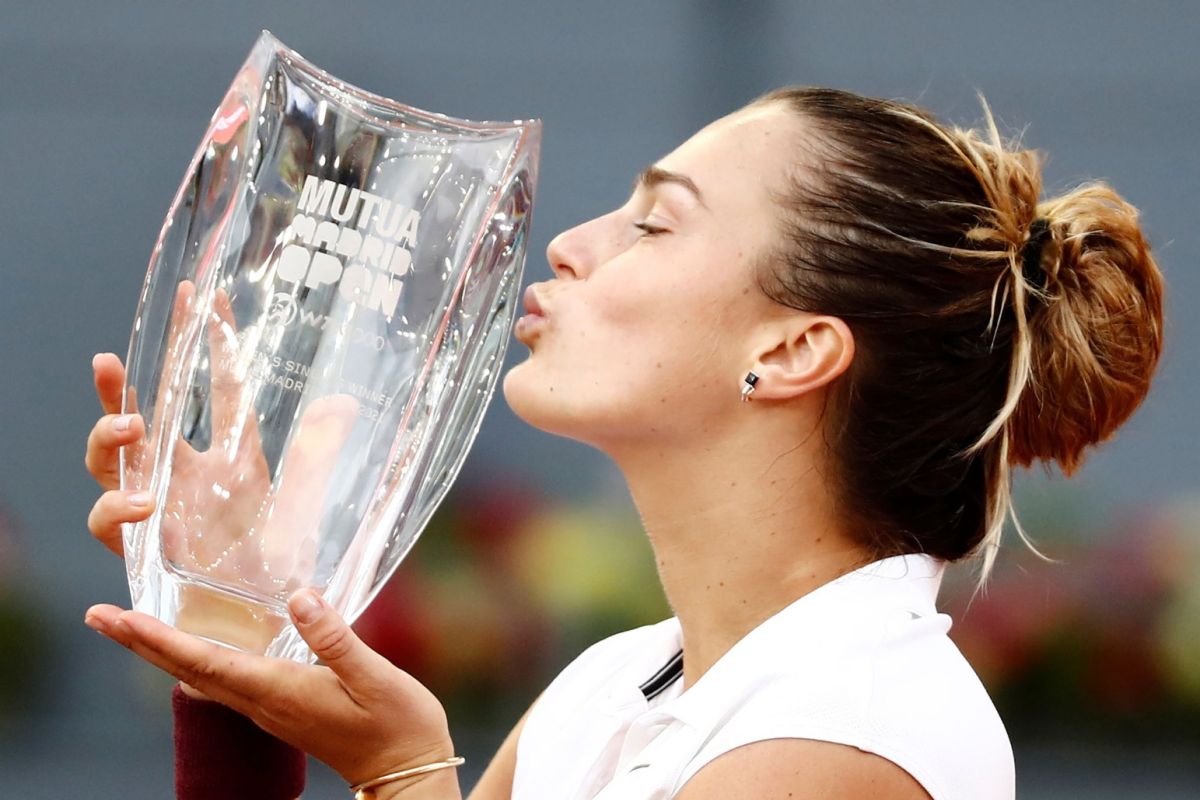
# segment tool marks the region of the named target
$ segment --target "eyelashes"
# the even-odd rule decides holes
[[[644,232],[642,236],[652,236],[667,232],[667,229],[649,224],[643,220],[643,221],[634,222],[633,226]]]

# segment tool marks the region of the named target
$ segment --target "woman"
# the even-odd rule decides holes
[[[531,287],[515,334],[532,352],[503,381],[507,403],[533,426],[593,445],[612,457],[628,480],[676,618],[600,641],[565,669],[512,731],[471,796],[475,798],[862,798],[998,800],[1014,797],[1012,754],[1002,723],[974,673],[945,634],[951,622],[934,605],[945,563],[977,557],[986,578],[1010,507],[1010,466],[1053,460],[1070,476],[1087,447],[1110,438],[1147,393],[1162,345],[1162,281],[1132,208],[1103,183],[1041,202],[1038,155],[1005,148],[989,115],[987,136],[942,125],[917,107],[824,89],[788,87],[713,123],[641,174],[625,206],[557,236],[547,251],[555,279]],[[459,798],[445,716],[434,696],[365,647],[315,594],[301,591],[290,602],[298,628],[327,666],[308,667],[225,651],[194,640],[139,614],[97,605],[87,623],[277,736],[328,762],[352,784],[387,778],[362,797]],[[91,434],[88,465],[107,488],[114,486],[115,452],[144,431],[136,416],[122,432],[109,413]],[[119,548],[118,523],[146,517],[152,509],[110,490],[98,501],[89,526],[108,545]],[[107,412],[116,412],[122,368],[114,356],[97,361],[97,385]],[[177,697],[180,718],[217,707]],[[387,776],[426,764],[432,770],[408,777]]]

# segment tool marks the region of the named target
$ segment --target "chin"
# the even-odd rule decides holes
[[[586,413],[579,403],[571,403],[560,384],[557,392],[551,388],[552,384],[543,377],[526,361],[512,368],[503,376],[502,391],[506,402],[515,415],[530,425],[542,431],[585,443],[589,442],[588,430],[590,426]]]
[[[629,402],[614,394],[600,396],[593,390],[570,386],[566,383],[549,381],[527,362],[522,362],[503,376],[502,389],[506,402],[515,415],[530,425],[544,432],[572,440],[594,448],[611,456],[615,447],[627,447],[630,440],[644,442],[652,438],[655,430],[662,430],[670,421],[658,418],[647,421]],[[662,407],[655,402],[653,409],[640,409],[662,414]]]
[[[515,366],[504,375],[501,384],[502,392],[506,402],[515,415],[534,427],[553,432],[551,422],[556,415],[555,410],[556,400],[543,379],[539,380],[531,373],[528,360]]]

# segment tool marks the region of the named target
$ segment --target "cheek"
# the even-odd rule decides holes
[[[696,296],[696,289],[678,281],[632,278],[624,281],[614,279],[586,287],[591,292],[581,292],[575,317],[566,321],[573,334],[563,338],[563,343],[570,351],[570,356],[614,379],[614,373],[649,374],[658,371],[670,371],[676,364],[690,362],[706,346],[702,316],[703,302]]]
[[[591,292],[581,292],[578,301],[553,342],[546,341],[557,370],[561,368],[565,385],[591,396],[591,402],[630,410],[641,407],[678,406],[681,401],[695,399],[695,395],[721,367],[723,338],[713,309],[718,300],[703,288],[674,281],[629,281],[622,285],[612,281],[585,287]]]
[[[700,419],[738,393],[738,377],[729,347],[736,337],[729,311],[729,297],[720,293],[722,288],[663,275],[613,274],[592,276],[587,283],[564,286],[560,294],[550,297],[553,315],[528,358],[505,376],[503,392],[514,413],[539,428],[597,444],[615,437],[694,431]]]

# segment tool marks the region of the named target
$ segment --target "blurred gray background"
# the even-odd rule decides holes
[[[636,172],[710,121],[769,89],[787,83],[827,85],[918,102],[949,120],[972,125],[981,119],[976,90],[984,92],[1006,131],[1049,153],[1046,194],[1091,177],[1107,179],[1141,211],[1169,286],[1166,354],[1156,386],[1143,409],[1057,496],[1079,498],[1099,518],[1196,493],[1200,464],[1200,354],[1200,316],[1188,310],[1199,297],[1197,210],[1200,5],[1182,2],[809,2],[710,0],[435,2],[144,2],[0,2],[0,235],[3,246],[0,297],[0,497],[20,531],[0,553],[0,574],[32,590],[45,649],[37,698],[0,731],[0,797],[162,798],[171,792],[170,727],[163,698],[169,686],[82,625],[83,611],[97,601],[128,603],[123,569],[86,534],[86,515],[97,493],[82,463],[86,435],[98,415],[89,363],[98,350],[125,354],[137,293],[162,218],[202,132],[260,29],[267,28],[304,56],[348,82],[423,108],[476,119],[541,117],[546,125],[527,281],[549,277],[543,249],[554,233],[623,202]],[[1200,778],[1195,752],[1164,747],[1131,751],[1018,740],[1018,773],[1022,798],[1195,797]],[[527,479],[554,497],[628,503],[612,465],[592,451],[531,429],[515,419],[498,394],[464,471],[464,479],[503,471]],[[501,733],[464,731],[477,769]],[[318,770],[305,797],[341,797],[345,787]],[[1037,495],[1062,478],[1023,477],[1017,497]],[[510,362],[525,353],[514,343]]]

